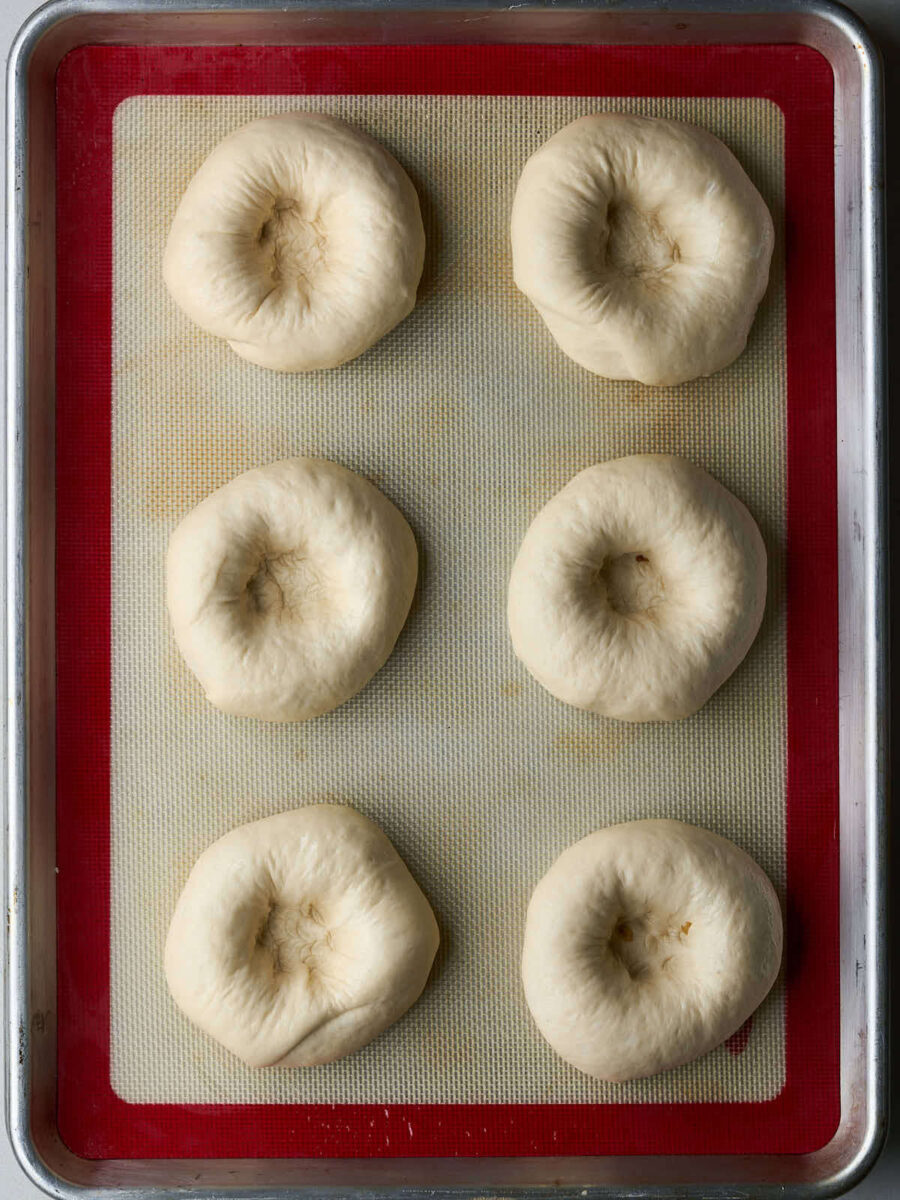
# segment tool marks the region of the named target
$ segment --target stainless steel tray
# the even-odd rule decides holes
[[[37,13],[20,33],[11,53],[8,80],[7,384],[6,500],[7,704],[7,1116],[12,1142],[26,1172],[52,1195],[75,1196],[87,1188],[119,1196],[366,1196],[594,1195],[730,1197],[837,1194],[867,1170],[880,1146],[885,1115],[884,750],[882,171],[880,70],[876,53],[858,22],[841,8],[821,3],[680,0],[676,7],[640,2],[501,5],[485,0],[436,3],[267,3],[59,0]],[[70,1154],[55,1125],[55,1077],[54,500],[54,83],[56,67],[68,51],[81,44],[358,44],[391,42],[696,44],[793,42],[812,46],[830,61],[835,74],[835,158],[840,636],[841,1124],[828,1146],[812,1154],[793,1156],[693,1156],[470,1159],[87,1161]]]

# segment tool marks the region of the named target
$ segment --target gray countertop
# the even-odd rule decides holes
[[[889,306],[900,312],[900,183],[892,179],[894,163],[900,163],[900,121],[893,121],[895,113],[900,117],[900,0],[850,0],[848,5],[866,21],[882,51],[885,62],[888,157],[888,208]],[[882,1157],[867,1178],[847,1195],[853,1200],[881,1200],[900,1195],[900,1071],[895,1061],[892,1073],[892,1099],[898,1114]],[[5,1131],[0,1136],[0,1200],[37,1200],[44,1195],[23,1176],[14,1158]],[[5,60],[16,31],[29,14],[41,5],[34,0],[0,0],[0,49]],[[892,1028],[900,1031],[900,988],[896,988],[892,1007]],[[900,930],[900,889],[894,889],[893,929]],[[891,368],[891,384],[897,383],[896,394],[900,394],[900,357],[898,353]],[[895,496],[890,509],[893,529],[900,529],[900,503]],[[900,839],[898,821],[891,838],[894,861]],[[891,580],[893,594],[900,597],[900,578]],[[895,958],[900,954],[900,938],[894,936]],[[900,576],[900,554],[891,573]],[[5,94],[0,92],[0,113],[5,105]],[[0,291],[0,320],[3,299]],[[900,711],[898,702],[893,711]],[[900,761],[900,752],[893,760]]]

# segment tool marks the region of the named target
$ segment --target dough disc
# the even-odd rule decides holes
[[[508,602],[509,629],[516,654],[545,688],[567,704],[628,721],[678,720],[697,711],[738,666],[755,638],[763,615],[766,593],[766,553],[759,530],[745,506],[706,472],[683,458],[664,455],[639,455],[598,464],[580,473],[540,511],[527,532],[511,572]]]
[[[243,473],[210,495],[184,518],[170,538],[167,559],[167,602],[176,642],[211,703],[229,713],[275,721],[303,721],[337,707],[362,689],[389,656],[409,611],[417,576],[417,552],[413,533],[396,507],[368,481],[333,462],[296,457]]]
[[[723,369],[743,351],[756,309],[766,289],[774,239],[773,224],[766,205],[732,153],[710,132],[682,122],[610,113],[582,117],[560,130],[531,156],[521,175],[512,207],[511,230],[515,282],[536,307],[562,351],[588,370],[608,378],[637,380],[650,385],[672,385]]]
[[[190,1020],[251,1066],[310,1066],[331,1061],[360,1049],[401,1016],[422,993],[440,940],[432,909],[388,839],[373,822],[349,807],[321,804],[286,812],[233,829],[208,848],[196,861],[174,911],[165,948],[165,972],[171,995]]]
[[[210,334],[226,339],[237,354],[263,367],[292,372],[337,366],[363,353],[413,310],[424,260],[425,237],[416,190],[402,168],[376,140],[336,118],[322,114],[296,112],[261,118],[239,128],[217,145],[192,178],[180,202],[166,244],[163,271],[168,290],[187,316]]]
[[[667,1070],[701,1057],[734,1033],[762,1002],[777,977],[782,955],[782,920],[775,891],[761,868],[738,846],[709,831],[673,820],[642,820],[605,828],[576,843],[563,852],[534,890],[528,909],[521,971],[527,1002],[541,1033],[562,1058],[590,1076],[621,1082]]]

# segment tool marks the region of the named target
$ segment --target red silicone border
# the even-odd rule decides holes
[[[837,1127],[839,1108],[838,768],[836,452],[832,74],[827,62],[808,47],[787,45],[740,47],[403,46],[399,47],[80,47],[63,61],[58,76],[57,474],[58,1121],[66,1145],[84,1157],[452,1156],[668,1153],[799,1153],[823,1146]],[[193,1106],[128,1104],[112,1091],[109,1073],[109,884],[111,268],[111,133],[116,104],[132,94],[197,93],[321,93],[761,96],[778,103],[785,116],[788,345],[788,532],[787,1083],[776,1100],[749,1104],[594,1105],[401,1105]]]

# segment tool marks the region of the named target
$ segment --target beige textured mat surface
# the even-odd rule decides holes
[[[779,984],[758,1013],[744,1054],[722,1047],[700,1061],[664,1076],[619,1087],[590,1081],[557,1059],[531,1025],[518,980],[518,962],[526,904],[533,885],[564,846],[603,824],[652,815],[678,817],[715,829],[754,854],[783,894],[786,742],[784,585],[785,471],[784,287],[781,239],[783,132],[780,110],[764,100],[628,100],[438,97],[149,97],[128,99],[116,113],[114,149],[113,671],[111,1082],[124,1099],[137,1102],[433,1102],[759,1100],[776,1095],[784,1080],[783,994]],[[574,117],[601,107],[675,116],[705,125],[731,145],[772,208],[779,234],[772,281],[743,358],[715,378],[660,391],[595,378],[562,356],[511,278],[507,216],[521,164],[546,137]],[[351,802],[384,827],[433,903],[444,937],[433,980],[416,1008],[372,1045],[345,1061],[312,1070],[252,1072],[190,1026],[167,996],[161,952],[172,907],[194,859],[206,845],[234,825],[323,797]],[[682,453],[708,469],[747,504],[761,525],[770,553],[770,600],[761,633],[746,662],[698,716],[676,725],[629,726],[569,709],[546,694],[514,659],[505,626],[505,579],[532,515],[577,471],[598,460],[641,451]],[[294,108],[326,110],[357,122],[394,151],[421,191],[429,248],[420,302],[411,317],[362,358],[336,371],[286,377],[255,368],[191,325],[168,297],[160,276],[162,246],[179,196],[202,158],[231,128],[258,115]],[[277,726],[228,717],[209,707],[174,647],[164,608],[163,563],[168,534],[190,506],[241,470],[295,453],[329,457],[372,478],[404,512],[419,539],[422,567],[417,601],[394,654],[369,686],[341,709],[303,726]]]

